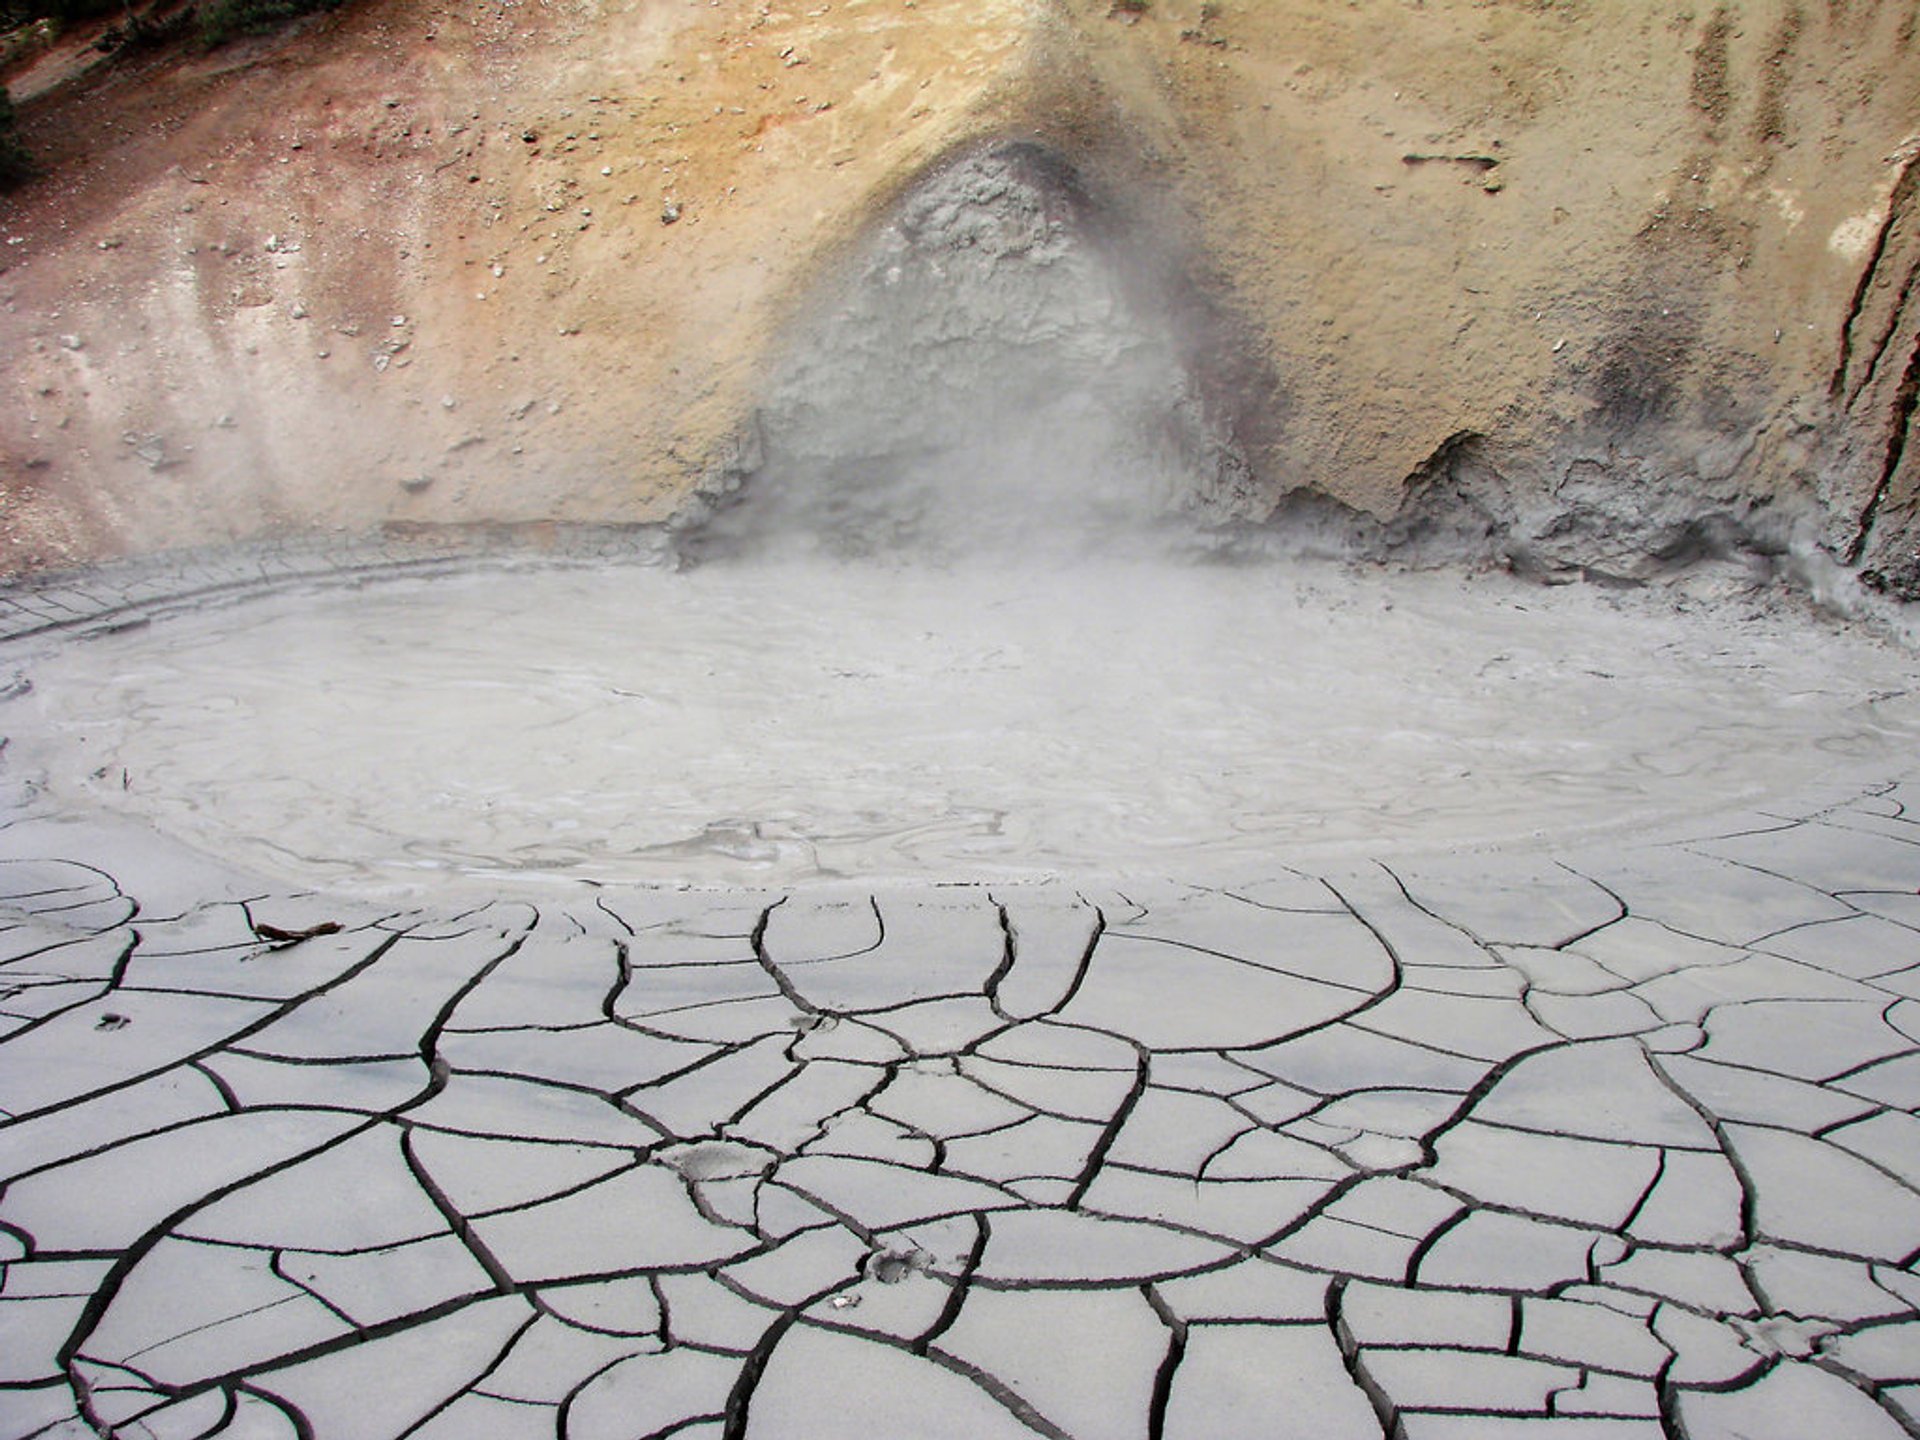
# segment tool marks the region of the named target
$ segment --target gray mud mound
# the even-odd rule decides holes
[[[1206,323],[1134,228],[1093,197],[1066,163],[1036,144],[1008,143],[970,155],[932,174],[898,203],[799,327],[766,392],[735,499],[692,543],[711,552],[797,536],[802,544],[843,554],[1027,549],[1040,537],[1110,538],[1179,512],[1228,513],[1245,487],[1246,467],[1197,367]]]

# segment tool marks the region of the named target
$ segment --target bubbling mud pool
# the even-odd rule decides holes
[[[1506,578],[1147,563],[950,571],[764,563],[700,567],[494,568],[340,588],[296,587],[164,612],[149,626],[48,647],[20,662],[33,689],[0,709],[12,771],[38,781],[40,806],[128,814],[226,860],[286,882],[391,893],[474,880],[794,884],[816,878],[990,880],[1139,875],[1214,879],[1265,872],[1306,853],[1382,854],[1504,843],[1558,843],[1603,830],[1642,830],[1815,787],[1903,775],[1920,733],[1920,665],[1908,650],[1782,607],[1688,615],[1658,595],[1526,587]]]

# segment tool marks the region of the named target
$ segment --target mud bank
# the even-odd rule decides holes
[[[904,262],[909,291],[950,262],[959,316],[1029,364],[974,375],[1101,377],[1073,392],[1157,435],[1191,502],[1285,525],[1335,525],[1361,548],[1635,580],[1718,550],[1813,545],[1896,594],[1915,588],[1915,128],[1920,92],[1912,3],[1717,6],[1227,3],[1159,0],[1137,13],[1097,0],[879,0],[800,12],[742,1],[473,10],[364,1],[284,36],[52,82],[46,66],[12,78],[48,177],[0,202],[0,563],[10,570],[272,533],[463,523],[653,523],[805,456],[833,432],[798,424],[796,353],[889,316],[863,285],[903,224],[926,242]],[[1019,311],[992,302],[980,256],[927,219],[955,168],[1011,148],[1033,161],[1077,247]],[[926,416],[938,449],[943,362],[909,344],[865,395],[876,426],[857,455],[899,457],[879,420]],[[1014,186],[989,227],[1007,242],[1032,215]]]

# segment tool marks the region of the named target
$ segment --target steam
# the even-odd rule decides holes
[[[923,182],[874,234],[796,337],[772,378],[753,439],[755,464],[734,499],[686,537],[692,554],[767,552],[926,559],[1057,558],[1161,544],[1218,514],[1245,477],[1229,431],[1209,409],[1192,365],[1196,339],[1151,281],[1142,254],[1124,241],[1062,161],[1032,144],[1008,144],[967,157]]]

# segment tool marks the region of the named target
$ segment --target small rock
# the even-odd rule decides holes
[[[611,176],[613,172],[611,166],[602,165],[600,172],[602,176]]]
[[[307,318],[310,312],[304,302],[296,301],[289,307],[289,314],[291,319],[298,320]]]
[[[405,492],[418,494],[428,488],[432,483],[432,477],[425,475],[417,475],[401,479],[400,486]]]
[[[129,1017],[116,1013],[107,1013],[102,1015],[96,1023],[95,1029],[103,1031],[113,1031],[125,1028],[132,1023]]]
[[[663,204],[660,217],[662,225],[671,225],[678,222],[681,217],[681,208],[675,201],[669,200]]]
[[[69,334],[64,334],[59,337],[59,342],[62,347],[70,351],[80,351],[83,347],[83,342],[77,335]]]
[[[503,277],[505,272],[502,265],[496,263],[491,268],[492,275],[497,279]]]
[[[132,449],[134,454],[152,470],[159,470],[167,464],[164,438],[158,434],[146,435],[130,432],[123,436],[124,442]]]
[[[395,328],[399,328],[404,327],[407,323],[407,318],[403,315],[395,315],[390,318],[390,325]]]
[[[441,407],[446,410],[450,411],[456,408],[456,399],[451,395],[443,395],[440,401]]]

